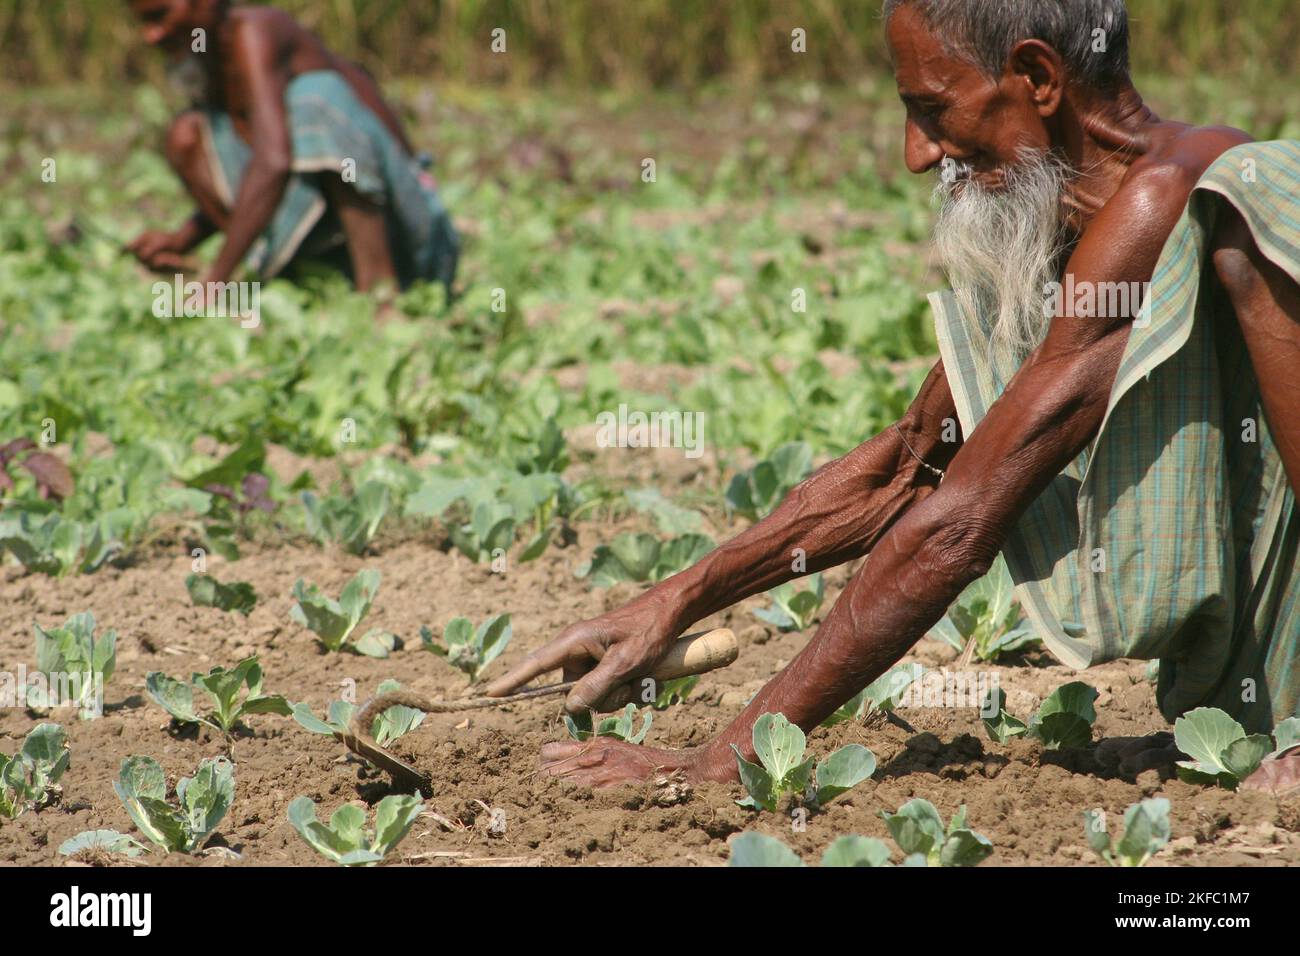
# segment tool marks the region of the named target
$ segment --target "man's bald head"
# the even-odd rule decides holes
[[[909,6],[921,15],[948,52],[978,67],[988,78],[1000,77],[1016,44],[1034,38],[1048,44],[1060,54],[1073,81],[1102,92],[1113,92],[1129,83],[1129,29],[1125,0],[885,0],[883,13],[886,23],[900,7]]]

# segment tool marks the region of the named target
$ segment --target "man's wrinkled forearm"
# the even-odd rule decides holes
[[[703,779],[729,779],[735,776],[734,743],[747,759],[753,760],[752,725],[764,712],[780,713],[808,732],[826,719],[835,709],[894,665],[942,616],[964,587],[988,571],[1001,539],[981,523],[945,520],[953,504],[933,497],[913,511],[873,550],[815,635],[786,668],[773,678],[727,728],[694,755],[695,774]]]

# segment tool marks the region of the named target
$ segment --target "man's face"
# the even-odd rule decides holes
[[[1000,189],[1003,169],[1017,164],[1021,149],[1043,152],[1051,145],[1042,117],[1034,104],[1025,77],[1006,72],[999,80],[991,80],[976,66],[947,52],[919,13],[904,5],[889,19],[888,32],[898,90],[906,108],[905,160],[910,172],[920,174],[943,167],[945,156],[976,183],[992,190]]]
[[[147,44],[158,47],[169,53],[177,53],[185,49],[191,41],[191,31],[196,26],[193,0],[131,0],[131,7],[141,24],[141,34]]]

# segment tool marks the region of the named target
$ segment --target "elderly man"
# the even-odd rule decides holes
[[[226,282],[242,261],[263,278],[277,275],[298,257],[312,257],[341,264],[361,291],[386,283],[404,286],[419,279],[452,283],[460,245],[431,178],[415,155],[399,121],[368,72],[326,49],[319,39],[282,11],[266,7],[231,7],[229,0],[130,0],[146,41],[169,55],[173,77],[188,90],[197,107],[179,115],[167,133],[166,156],[198,208],[178,230],[145,232],[128,247],[147,267],[169,271],[182,269],[185,254],[218,230],[226,237],[204,281]]]
[[[1256,731],[1299,712],[1300,528],[1294,493],[1300,470],[1300,142],[1252,144],[1243,132],[1163,121],[1145,104],[1128,76],[1128,24],[1123,0],[887,0],[883,13],[897,84],[906,112],[904,155],[912,173],[938,172],[943,201],[935,241],[954,291],[933,297],[941,357],[902,420],[797,486],[773,514],[685,571],[611,613],[569,628],[489,688],[501,694],[555,667],[580,680],[565,703],[571,712],[599,702],[609,690],[649,671],[675,637],[704,617],[791,578],[796,549],[807,553],[806,573],[866,557],[811,641],[713,741],[685,751],[654,750],[609,739],[548,745],[542,756],[547,772],[597,786],[644,778],[657,768],[682,769],[693,779],[736,780],[733,744],[752,760],[751,727],[759,714],[778,711],[808,730],[901,658],[1001,551],[1033,623],[1057,658],[1075,667],[1119,657],[1160,658],[1158,701],[1167,719],[1200,705],[1224,707]]]

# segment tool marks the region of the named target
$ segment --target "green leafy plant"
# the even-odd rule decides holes
[[[736,802],[742,806],[774,811],[785,795],[803,798],[807,792],[813,804],[822,805],[871,776],[877,767],[875,757],[869,749],[857,744],[850,744],[840,748],[814,768],[815,757],[804,758],[806,739],[804,731],[781,714],[765,713],[756,720],[752,732],[752,739],[759,765],[747,761],[736,746],[731,745],[737,760],[741,781],[750,796]]]
[[[757,521],[774,509],[786,495],[810,473],[812,465],[812,448],[804,442],[791,442],[778,447],[768,459],[761,460],[750,469],[734,476],[727,489],[725,497],[729,506],[752,521]]]
[[[42,516],[23,510],[0,516],[0,554],[7,551],[29,571],[61,577],[73,571],[85,574],[93,573],[120,549],[121,543],[112,533],[112,522],[106,521],[83,523],[54,512]]]
[[[1040,741],[1047,750],[1072,749],[1086,747],[1092,740],[1092,727],[1096,719],[1095,701],[1099,692],[1083,682],[1071,682],[1058,688],[1041,704],[1036,714],[1027,723],[1008,713],[1005,708],[1006,694],[999,687],[983,702],[981,713],[992,715],[983,717],[983,723],[990,738],[1004,744],[1013,737],[1023,735]]]
[[[241,661],[231,670],[216,666],[206,674],[193,673],[188,683],[174,679],[160,672],[150,672],[146,678],[146,690],[150,697],[181,724],[202,723],[227,735],[247,717],[255,714],[270,713],[286,716],[292,714],[289,702],[282,695],[264,695],[262,691],[263,673],[255,655]],[[206,714],[199,714],[194,697],[196,689],[206,695],[212,709]]]
[[[362,554],[373,540],[391,506],[391,491],[389,485],[379,480],[365,481],[352,495],[332,496],[322,499],[309,491],[302,492],[301,497],[305,510],[307,532],[322,543],[336,542],[351,554]]]
[[[890,712],[896,708],[903,695],[912,684],[922,676],[924,669],[919,663],[908,663],[895,666],[883,674],[830,715],[821,725],[827,727],[849,720],[861,720],[873,712]]]
[[[420,633],[423,648],[447,660],[449,664],[465,673],[471,683],[477,682],[485,669],[509,644],[512,635],[511,614],[500,614],[487,619],[476,629],[468,618],[458,617],[449,622],[444,629],[441,643],[436,641],[431,631],[426,627],[422,627]]]
[[[202,846],[216,828],[234,800],[235,786],[233,766],[226,758],[209,758],[202,761],[193,777],[179,779],[176,788],[176,804],[168,803],[165,775],[160,765],[151,757],[134,755],[123,761],[114,789],[140,833],[166,852],[191,853]]]
[[[650,533],[624,533],[609,543],[596,548],[590,561],[581,566],[576,573],[578,578],[588,578],[593,587],[609,587],[621,581],[642,582],[658,582],[692,565],[715,547],[712,539],[702,534],[685,534],[663,542]]]
[[[45,675],[48,694],[52,696],[56,687],[71,691],[77,702],[80,716],[86,718],[99,716],[102,703],[98,695],[115,673],[117,632],[109,629],[96,638],[94,614],[88,611],[70,616],[62,626],[47,631],[38,624],[34,624],[37,669]],[[40,693],[34,688],[28,688],[28,704],[36,709],[43,709],[55,701],[37,699]]]
[[[564,719],[568,732],[573,739],[583,741],[600,736],[613,737],[634,744],[641,744],[650,730],[653,720],[653,709],[646,708],[640,730],[636,731],[635,726],[638,709],[636,703],[630,703],[617,715],[603,718],[593,727],[593,719],[591,711],[575,716],[566,715]]]
[[[1170,840],[1169,799],[1154,797],[1129,806],[1124,813],[1124,832],[1118,844],[1113,844],[1106,828],[1104,812],[1090,810],[1083,813],[1085,834],[1090,847],[1111,866],[1130,867],[1144,866]]]
[[[364,569],[356,574],[345,586],[337,602],[323,594],[316,585],[306,586],[300,578],[291,592],[298,602],[290,610],[291,619],[314,632],[327,650],[336,652],[345,647],[364,655],[384,659],[396,646],[395,636],[380,629],[372,629],[354,643],[349,640],[360,622],[368,613],[381,582],[381,574],[378,570]]]
[[[655,710],[664,710],[676,703],[684,702],[699,683],[700,675],[693,675],[686,677],[657,682],[656,687],[656,695],[652,705]]]
[[[985,837],[966,827],[967,808],[962,804],[945,829],[941,816],[929,801],[917,798],[907,802],[894,815],[884,810],[880,814],[893,838],[905,855],[904,865],[915,866],[919,865],[955,867],[976,865],[993,853],[992,843]]]
[[[58,783],[70,763],[70,752],[65,731],[59,724],[43,723],[30,730],[21,747],[12,757],[0,753],[0,815],[12,819],[29,809],[36,809],[48,805],[60,791]]]
[[[128,857],[136,857],[147,851],[147,847],[133,838],[111,829],[85,830],[62,842],[57,850],[60,855],[74,857],[85,854],[89,856],[122,854]]]
[[[291,707],[292,715],[299,724],[312,732],[328,735],[338,735],[346,731],[356,711],[356,704],[342,700],[335,700],[330,703],[325,720],[318,718],[306,702],[298,702]],[[398,704],[387,708],[374,717],[370,730],[371,735],[380,746],[385,746],[421,725],[426,715],[419,709]],[[386,680],[378,686],[376,693],[382,695],[400,689],[400,683],[395,680]]]
[[[824,591],[824,580],[822,574],[816,573],[809,578],[810,588],[796,591],[794,582],[786,582],[770,590],[768,594],[774,604],[769,608],[762,608],[752,611],[756,617],[776,627],[782,632],[806,630],[813,622],[816,613],[823,603]]]
[[[478,503],[474,508],[469,522],[448,529],[451,539],[456,548],[472,560],[481,563],[507,551],[514,542],[516,518],[515,509],[507,503],[482,501]]]
[[[1038,640],[1035,632],[1018,603],[1014,601],[1014,586],[1004,558],[998,556],[987,574],[967,587],[928,636],[941,640],[961,653],[970,647],[975,658],[982,661],[993,661],[1003,654],[1020,649]]]
[[[194,606],[214,607],[224,611],[236,611],[246,617],[256,605],[257,595],[251,584],[244,582],[221,583],[214,577],[208,574],[191,573],[186,577],[185,584]]]
[[[352,804],[344,804],[332,814],[327,825],[317,819],[317,805],[307,796],[296,797],[288,806],[288,820],[306,843],[323,856],[343,866],[372,866],[378,864],[406,835],[423,809],[423,802],[415,795],[388,795],[376,805],[374,829],[365,829],[366,813]]]
[[[1278,754],[1300,743],[1300,718],[1288,718],[1277,725],[1274,732],[1277,742],[1268,734],[1248,735],[1240,723],[1220,709],[1201,707],[1188,712],[1177,720],[1174,727],[1175,744],[1192,760],[1178,762],[1177,771],[1180,778],[1193,783],[1214,784],[1234,791],[1242,781],[1253,773],[1270,754]]]
[[[750,831],[739,834],[730,841],[729,867],[801,867],[805,865],[801,858],[780,840],[757,832]],[[856,835],[845,835],[835,840],[824,852],[821,861],[822,867],[891,867],[889,847],[880,840]]]

